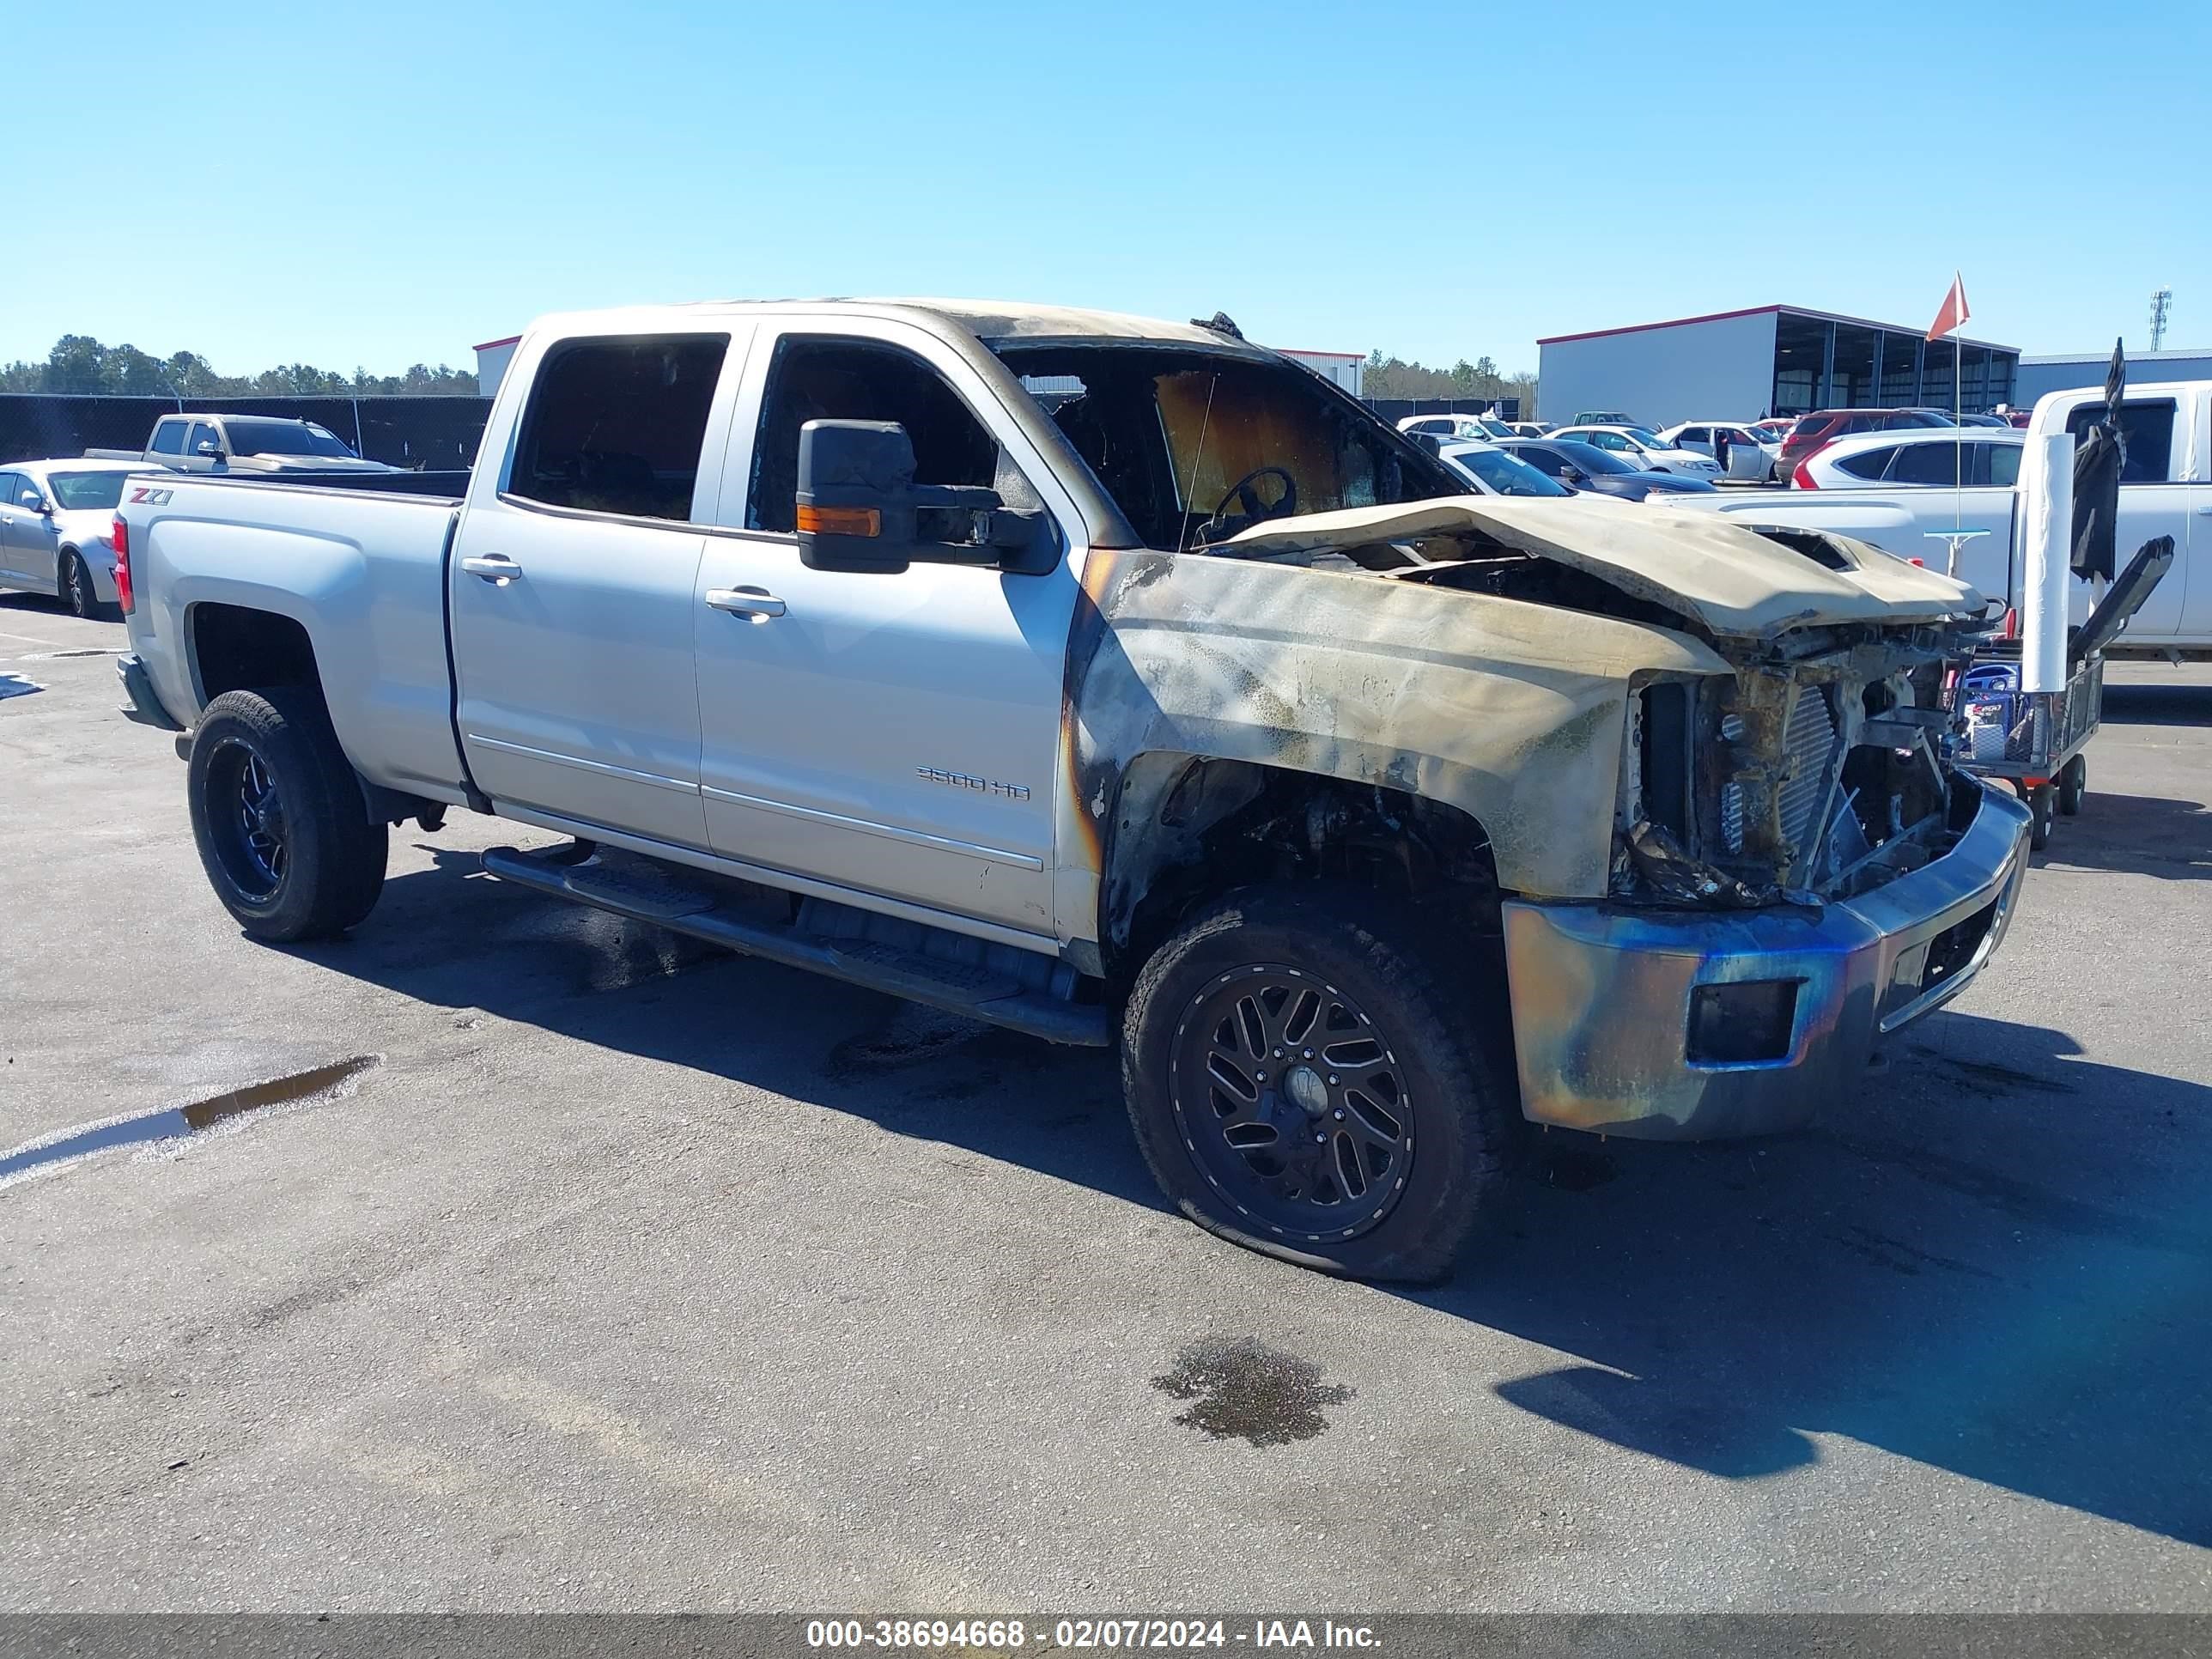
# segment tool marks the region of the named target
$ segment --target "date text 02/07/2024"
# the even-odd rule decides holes
[[[1300,1619],[1256,1619],[1237,1625],[1221,1619],[1060,1618],[1049,1623],[1050,1647],[1056,1650],[1192,1650],[1227,1648],[1369,1650],[1380,1645],[1379,1635],[1370,1626]],[[805,1632],[809,1649],[959,1649],[968,1651],[1017,1652],[1033,1643],[1045,1646],[1048,1624],[1022,1619],[810,1620]]]

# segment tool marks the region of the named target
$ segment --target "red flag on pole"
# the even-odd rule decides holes
[[[1949,333],[1968,320],[1970,313],[1963,287],[1962,276],[1954,271],[1954,279],[1935,322],[1925,337],[1933,342]]]

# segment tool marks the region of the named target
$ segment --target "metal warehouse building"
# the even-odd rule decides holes
[[[2020,360],[2014,402],[2026,407],[2051,392],[2103,386],[2112,355],[2109,349],[2100,352],[2024,357]],[[2126,354],[2127,373],[2130,382],[2166,382],[2212,379],[2212,349],[2177,349]]]
[[[1771,305],[1686,319],[1540,338],[1539,395],[1543,418],[1563,422],[1586,410],[1619,410],[1654,427],[1698,418],[1746,421],[1824,408],[1925,406],[1948,410],[1954,404],[1954,372],[1963,371],[1960,402],[1970,412],[2019,401],[2014,385],[2020,356],[2015,348],[1960,338],[1928,342],[1924,328],[1887,324],[1782,305]]]

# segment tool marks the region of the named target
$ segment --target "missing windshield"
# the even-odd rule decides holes
[[[1265,357],[1120,344],[1002,348],[999,355],[1023,380],[1149,546],[1164,550],[1206,547],[1273,519],[1466,494],[1467,483],[1309,369]]]

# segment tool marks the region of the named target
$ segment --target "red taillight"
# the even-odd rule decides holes
[[[1815,489],[1820,487],[1804,461],[1800,461],[1793,472],[1793,487],[1803,489]]]
[[[134,599],[130,568],[127,525],[122,515],[118,514],[113,519],[110,541],[114,553],[114,576],[119,611],[126,616],[133,611]]]

